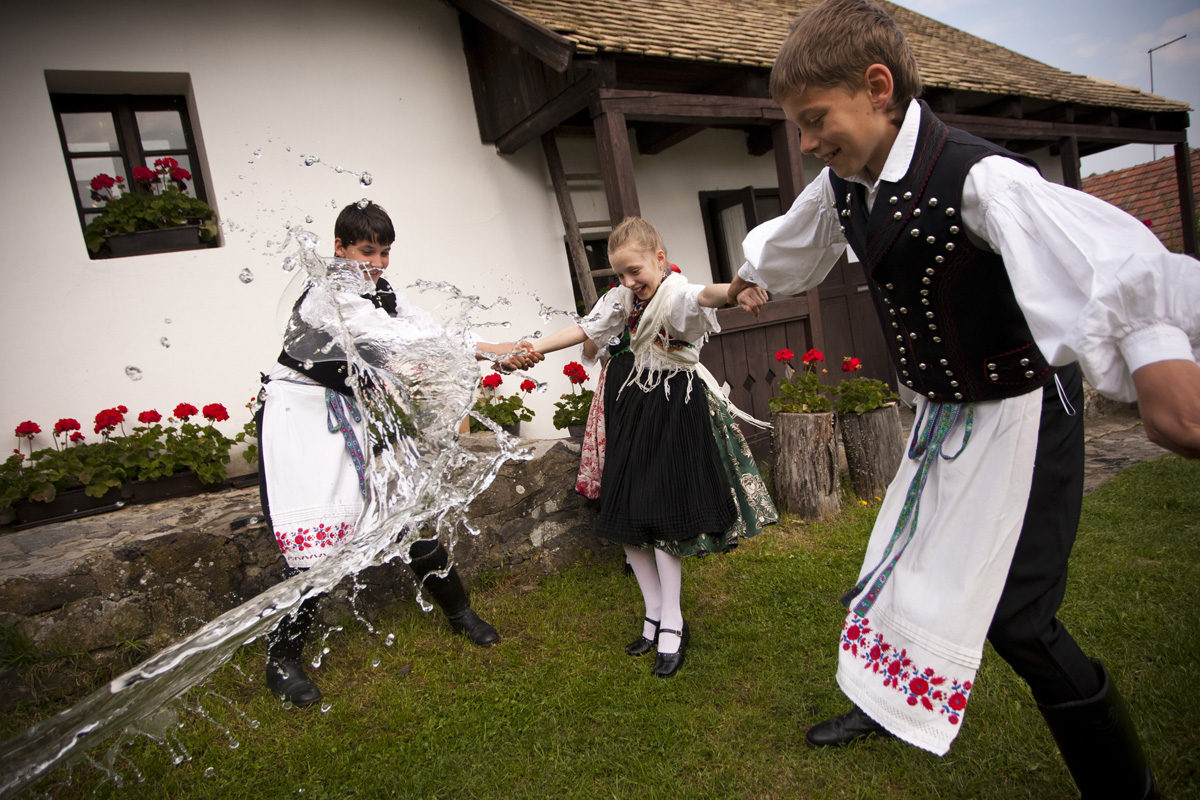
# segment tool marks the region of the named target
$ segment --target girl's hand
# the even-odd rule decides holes
[[[522,341],[518,343],[500,343],[497,348],[504,352],[509,352],[511,355],[496,362],[498,366],[510,370],[530,368],[544,359],[543,355],[535,351],[530,343]]]
[[[736,298],[738,304],[742,309],[752,313],[758,318],[759,312],[769,299],[768,293],[763,289],[756,285],[751,285],[739,293]]]

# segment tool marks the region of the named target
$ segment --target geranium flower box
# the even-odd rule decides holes
[[[93,497],[86,494],[83,487],[58,492],[51,502],[27,501],[19,501],[13,505],[14,521],[11,528],[15,530],[79,518],[121,509],[126,503],[122,486],[112,488],[101,497]]]
[[[200,237],[200,225],[188,225],[177,227],[109,235],[107,241],[110,252],[115,257],[122,257],[197,249],[205,246]]]

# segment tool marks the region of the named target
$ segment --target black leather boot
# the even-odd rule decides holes
[[[445,569],[448,562],[448,552],[437,540],[418,540],[410,551],[411,558],[410,567],[444,613],[452,628],[465,635],[477,646],[489,646],[498,642],[500,638],[495,628],[483,620],[471,609],[469,597],[455,568],[451,566],[445,577],[439,577],[433,573]]]
[[[284,618],[268,636],[268,658],[266,668],[266,684],[269,689],[297,707],[309,706],[321,699],[322,695],[318,687],[304,672],[301,659],[305,637],[310,629],[319,597],[310,597],[301,603],[291,615]]]
[[[809,745],[815,747],[841,746],[873,734],[883,737],[892,736],[884,727],[855,705],[850,711],[814,725],[807,733],[805,738]]]
[[[1100,691],[1092,698],[1049,706],[1037,705],[1050,729],[1071,774],[1081,792],[1083,800],[1156,799],[1159,794],[1137,732],[1124,702],[1100,660],[1091,659],[1103,684]]]

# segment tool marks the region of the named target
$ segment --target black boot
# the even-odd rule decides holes
[[[444,613],[452,627],[465,635],[477,646],[489,646],[498,642],[500,638],[495,628],[483,620],[471,609],[469,597],[455,568],[451,566],[445,577],[438,577],[434,573],[446,568],[449,556],[446,550],[437,540],[419,540],[410,551],[411,558],[410,567]]]
[[[892,736],[884,727],[855,705],[850,711],[814,725],[806,734],[806,740],[809,745],[815,747],[841,746],[872,734],[887,737]]]
[[[1103,684],[1100,691],[1092,698],[1049,706],[1037,705],[1050,729],[1071,774],[1081,792],[1083,800],[1094,800],[1098,798],[1152,800],[1160,796],[1131,717],[1107,670],[1099,660],[1091,659]]]
[[[322,695],[318,687],[305,673],[301,662],[304,640],[312,623],[319,597],[310,597],[301,603],[291,615],[284,618],[268,636],[268,658],[266,668],[266,684],[269,689],[297,707],[305,707],[320,700]]]

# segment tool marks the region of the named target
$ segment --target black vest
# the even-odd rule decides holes
[[[348,375],[348,365],[346,360],[331,360],[311,362],[309,366],[294,358],[282,349],[277,362],[299,372],[320,384],[352,398],[353,392],[346,382]],[[397,303],[394,291],[388,282],[381,277],[376,284],[376,292],[362,296],[370,301],[378,308],[381,308],[394,318],[397,314]],[[293,311],[294,315],[307,294],[307,289],[295,304]]]
[[[843,232],[862,263],[901,384],[937,402],[968,402],[1000,399],[1023,394],[1044,383],[1051,368],[1035,343],[1017,303],[1001,256],[971,244],[959,215],[964,181],[971,166],[986,156],[999,154],[1033,166],[1031,161],[957,129],[946,127],[922,101],[918,139],[908,173],[899,182],[881,182],[872,210],[867,214],[865,186],[830,175]]]

